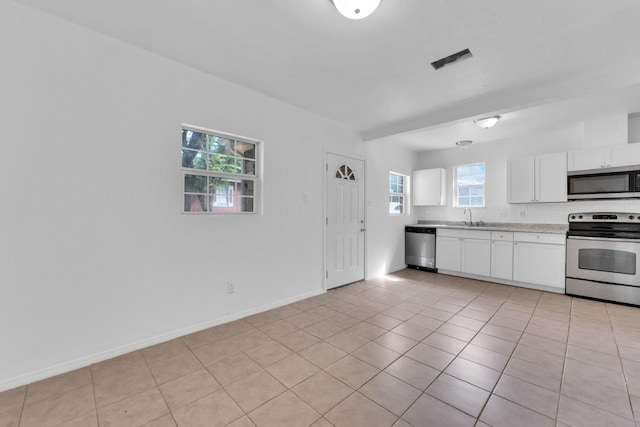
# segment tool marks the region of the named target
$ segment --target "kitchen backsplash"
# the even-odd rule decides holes
[[[566,224],[569,213],[584,212],[627,212],[640,213],[640,199],[634,200],[588,201],[561,203],[519,204],[512,204],[498,207],[472,208],[473,221],[527,223],[552,224]],[[413,207],[417,212],[419,220],[460,221],[468,220],[468,213],[465,220],[464,208],[442,207],[435,206],[431,207]]]

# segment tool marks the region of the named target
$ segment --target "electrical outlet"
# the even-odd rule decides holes
[[[230,282],[228,282],[226,283],[227,289],[227,293],[230,294],[231,294],[235,293],[235,287],[234,283]]]
[[[526,210],[522,209],[524,210],[520,210],[519,215],[519,216],[523,218],[526,217]]]

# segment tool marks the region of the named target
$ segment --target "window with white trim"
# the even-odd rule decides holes
[[[257,199],[260,184],[258,169],[259,141],[215,131],[186,126],[182,128],[182,162],[184,186],[184,213],[256,213],[258,204]]]
[[[485,207],[485,162],[455,166],[454,171],[455,182],[454,195],[454,203],[456,207]]]
[[[389,172],[389,214],[394,215],[408,215],[408,208],[409,198],[408,194],[409,188],[409,178],[408,176],[393,172]]]

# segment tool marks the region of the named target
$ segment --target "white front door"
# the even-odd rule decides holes
[[[364,182],[365,172],[363,160],[327,153],[326,182],[326,240],[325,244],[326,252],[326,288],[330,289],[339,286],[359,281],[364,279],[364,248],[365,222],[364,207],[365,203],[364,194]]]

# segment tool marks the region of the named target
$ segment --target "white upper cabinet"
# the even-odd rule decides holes
[[[640,144],[628,144],[624,146],[613,147],[609,151],[609,157],[607,167],[632,166],[640,164]]]
[[[568,152],[568,171],[576,171],[614,167],[627,166],[631,166],[640,164],[640,144],[627,144],[609,148],[593,149]]]
[[[430,169],[413,171],[412,182],[412,204],[415,206],[430,206],[428,205],[444,206],[446,202],[446,169],[440,168],[435,169]]]
[[[508,203],[532,203],[555,202],[567,202],[566,190],[567,182],[567,153],[554,153],[512,160],[508,162]]]
[[[508,178],[507,187],[508,195],[507,199],[508,203],[532,203],[535,199],[535,161],[534,157],[529,157],[518,159],[508,161]]]
[[[603,168],[606,164],[605,154],[606,150],[583,150],[579,151],[568,152],[568,171],[585,170]]]
[[[559,153],[536,156],[535,160],[536,202],[567,202],[567,156],[565,152]]]

